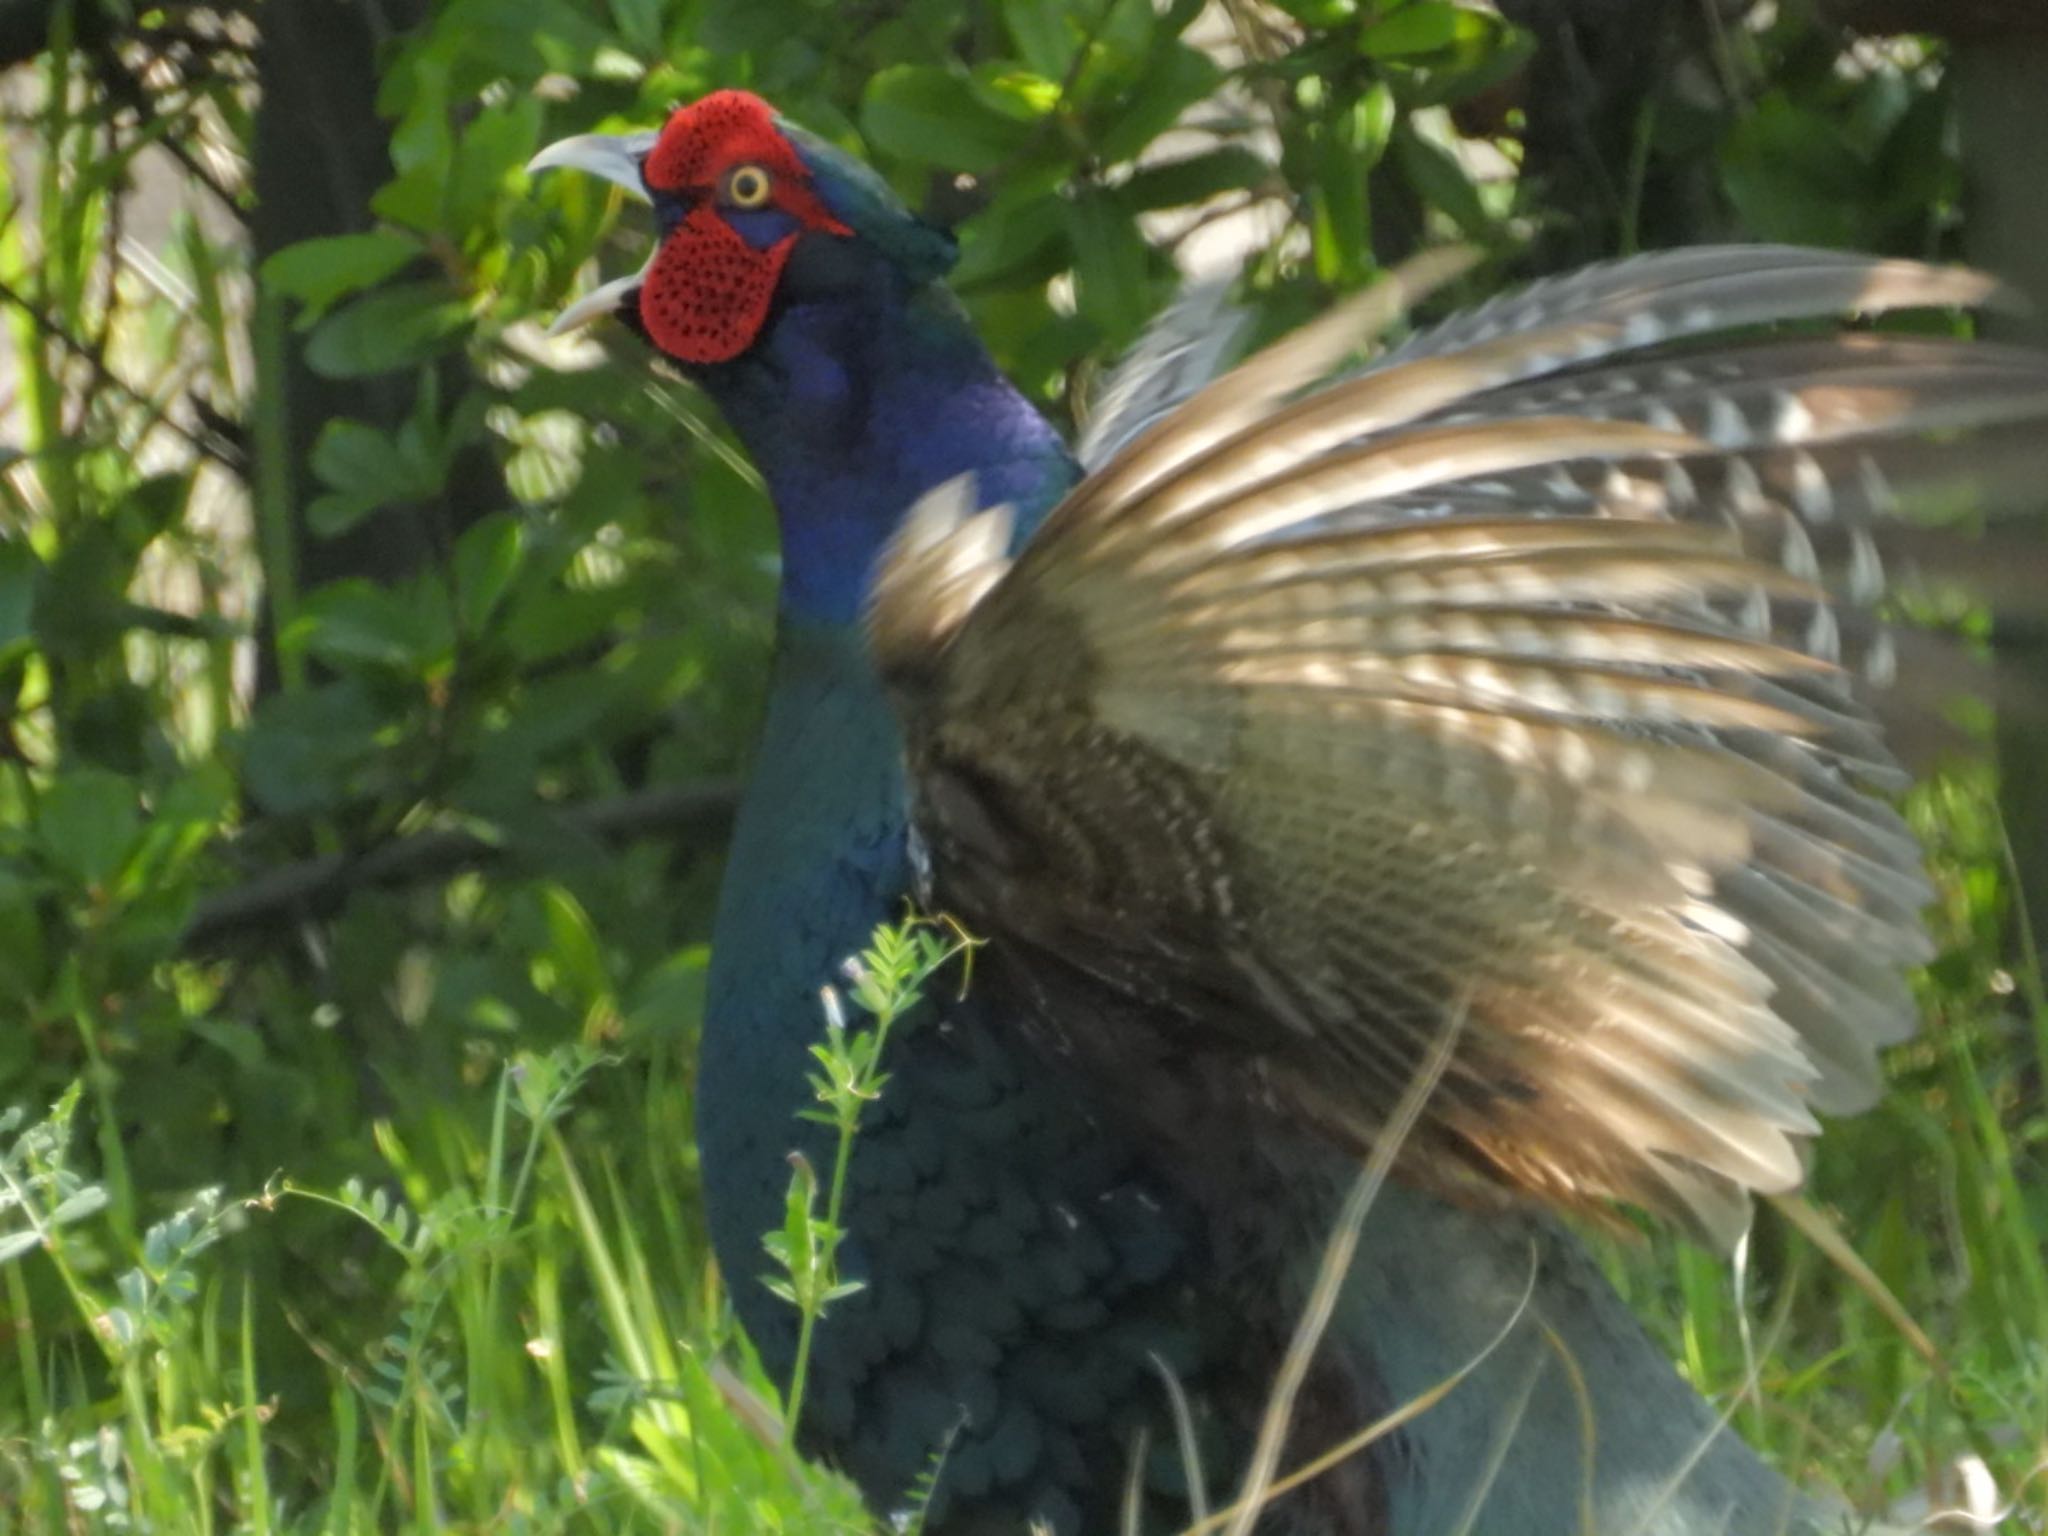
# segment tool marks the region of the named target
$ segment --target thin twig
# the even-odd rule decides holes
[[[1186,1483],[1190,1518],[1198,1525],[1208,1518],[1207,1487],[1191,1408],[1183,1386],[1175,1372],[1157,1351],[1148,1353],[1149,1361],[1164,1384],[1176,1433]]]
[[[1446,1069],[1463,1030],[1468,1002],[1462,996],[1400,1099],[1342,1207],[1310,1295],[1276,1379],[1228,1536],[1246,1536],[1266,1501],[1292,1419],[1294,1404],[1331,1319],[1354,1257],[1363,1224],[1395,1160]]]
[[[402,885],[444,876],[513,854],[517,841],[497,841],[470,831],[444,830],[397,839],[360,854],[333,854],[286,865],[201,901],[183,938],[186,950],[218,950],[246,931],[330,912],[348,895],[363,888]],[[733,781],[717,780],[647,790],[579,806],[562,813],[556,826],[568,835],[612,843],[687,830],[708,833],[723,831],[737,806],[738,790]]]
[[[121,394],[150,414],[149,427],[164,426],[184,440],[196,453],[238,477],[246,476],[248,464],[233,447],[217,442],[179,423],[166,407],[112,371],[93,346],[75,336],[14,287],[0,279],[0,303],[12,304],[26,315],[37,330],[86,363],[99,384]]]
[[[1532,1243],[1527,1277],[1519,1300],[1486,1343],[1455,1370],[1356,1433],[1273,1482],[1262,1498],[1267,1506],[1281,1496],[1327,1472],[1435,1407],[1483,1366],[1519,1326],[1529,1312],[1541,1267],[1541,1255]],[[1235,1504],[1183,1529],[1178,1536],[1207,1536],[1239,1513],[1240,1504]]]
[[[1511,1448],[1525,1418],[1536,1387],[1548,1363],[1544,1355],[1540,1351],[1532,1353],[1511,1404],[1503,1415],[1483,1466],[1475,1477],[1462,1515],[1448,1536],[1471,1536],[1488,1503]],[[1592,1526],[1588,1524],[1581,1536],[1595,1536]]]
[[[139,79],[127,61],[108,51],[94,56],[100,67],[98,79],[109,96],[135,113],[137,125],[146,126],[180,109],[188,111],[202,98],[198,83],[187,79],[179,81],[187,94],[184,103],[171,103],[167,91],[153,92]],[[192,181],[206,189],[226,212],[246,226],[248,222],[247,207],[236,189],[220,179],[175,134],[165,133],[153,136],[151,141],[174,160]]]

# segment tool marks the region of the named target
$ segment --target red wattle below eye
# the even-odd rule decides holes
[[[641,317],[651,340],[664,352],[684,363],[707,364],[728,361],[747,350],[758,337],[795,236],[787,237],[764,251],[753,248],[714,212],[699,209],[669,237],[643,281],[640,296]]]

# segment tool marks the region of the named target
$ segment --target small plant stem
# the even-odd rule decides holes
[[[823,1071],[810,1077],[817,1102],[826,1108],[803,1111],[802,1118],[832,1126],[838,1138],[822,1221],[816,1213],[817,1180],[808,1162],[797,1155],[795,1177],[786,1203],[784,1230],[767,1235],[767,1245],[789,1278],[772,1284],[800,1311],[799,1338],[787,1395],[783,1429],[785,1443],[792,1443],[801,1418],[817,1321],[831,1302],[859,1287],[839,1282],[837,1259],[853,1145],[866,1104],[879,1098],[889,1079],[882,1067],[891,1028],[920,1003],[926,983],[955,958],[970,955],[977,942],[951,922],[934,923],[912,915],[901,924],[878,927],[869,950],[851,968],[854,1001],[874,1022],[866,1031],[851,1032],[845,1023],[839,991],[828,986],[821,994],[827,1022],[826,1041],[811,1048]]]
[[[356,1391],[347,1381],[336,1380],[331,1393],[335,1439],[334,1475],[325,1529],[329,1536],[349,1536],[355,1529],[356,1464],[359,1429]]]
[[[559,1266],[552,1249],[536,1254],[531,1292],[541,1337],[551,1346],[541,1364],[548,1388],[556,1441],[567,1477],[573,1482],[585,1476],[585,1458],[576,1419],[576,1409],[566,1366]]]
[[[827,1194],[826,1229],[835,1236],[839,1233],[846,1187],[863,1098],[856,1087],[835,1106],[837,1110],[837,1142],[833,1170]],[[800,1420],[807,1382],[808,1368],[816,1322],[823,1312],[823,1303],[816,1298],[814,1286],[812,1297],[802,1306],[797,1355],[792,1374],[785,1419],[785,1437],[793,1441]],[[873,1028],[874,1050],[871,1061],[879,1062],[885,1050],[889,1030],[902,1008],[892,1005],[877,1014]]]
[[[282,301],[268,293],[258,293],[254,329],[258,386],[253,409],[255,521],[262,558],[277,673],[288,691],[299,691],[305,684],[304,662],[296,648],[282,643],[298,611],[298,594],[293,526],[294,490],[286,396],[287,343]]]
[[[49,1258],[89,1333],[100,1345],[109,1362],[114,1364],[119,1358],[115,1345],[95,1326],[102,1309],[70,1261],[65,1245],[55,1230],[44,1221],[29,1193],[15,1178],[4,1160],[0,1160],[0,1182],[4,1182],[15,1205],[41,1240],[42,1250]],[[38,1372],[32,1369],[24,1373],[24,1381],[36,1381],[36,1401],[43,1401]],[[10,1291],[18,1284],[19,1269],[9,1265]],[[29,1330],[25,1325],[22,1332],[25,1348],[33,1348]],[[24,1302],[17,1307],[16,1315],[27,1320],[30,1315]]]
[[[267,1536],[271,1528],[269,1518],[271,1502],[266,1469],[260,1392],[257,1382],[253,1292],[246,1276],[243,1287],[239,1337],[239,1352],[243,1394],[242,1417],[245,1462],[242,1481],[245,1514],[254,1536]],[[349,1481],[349,1471],[344,1468],[338,1474],[340,1481]]]
[[[139,1251],[140,1240],[133,1183],[121,1134],[121,1123],[110,1087],[115,1077],[101,1050],[101,1022],[89,1001],[89,992],[77,962],[68,967],[63,984],[74,1024],[90,1068],[87,1074],[98,1115],[97,1138],[103,1164],[102,1172],[110,1197],[110,1220],[119,1239],[132,1251]]]

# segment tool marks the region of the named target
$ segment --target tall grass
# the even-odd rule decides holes
[[[494,1083],[486,1137],[448,1157],[418,1158],[386,1130],[381,1176],[319,1189],[282,1175],[258,1191],[201,1190],[130,1243],[104,1181],[79,1158],[90,1101],[75,1088],[39,1120],[0,1118],[0,1287],[11,1337],[0,1381],[0,1503],[12,1530],[206,1533],[441,1531],[869,1531],[853,1491],[796,1458],[774,1393],[733,1331],[700,1243],[673,1221],[675,1190],[615,1154],[573,1150],[569,1128],[595,1086],[618,1090],[628,1067],[583,1047],[517,1059]],[[2032,1035],[1979,1018],[1943,1017],[1938,1032],[1902,1057],[1902,1105],[1849,1139],[1850,1167],[1824,1160],[1816,1182],[1851,1228],[1875,1209],[1873,1260],[1940,1341],[1949,1375],[1932,1377],[1864,1299],[1768,1223],[1736,1273],[1691,1249],[1650,1247],[1615,1254],[1615,1272],[1702,1390],[1726,1399],[1750,1438],[1799,1478],[1833,1485],[1861,1509],[1907,1515],[1993,1500],[2041,1517],[2045,1335],[2005,1309],[2031,1298],[2041,1251],[2008,1205],[2034,1143],[1978,1101],[1989,1047],[2031,1047]],[[397,1300],[397,1326],[356,1356],[305,1338],[324,1363],[326,1439],[284,1434],[254,1318],[260,1309],[293,1306],[237,1260],[252,1230],[294,1204],[326,1208],[360,1229],[368,1263]],[[845,1291],[833,1264],[844,1174],[793,1183],[790,1225],[765,1237],[791,1303],[813,1319]],[[1947,1160],[1926,1170],[1960,1227],[1913,1226],[1888,1213],[1892,1196],[1914,1207],[1919,1190],[1872,1191],[1852,1160],[1946,1105],[1960,1123]],[[859,1112],[887,1075],[881,1036],[829,1012],[818,1050],[821,1112],[856,1156]],[[880,932],[853,991],[866,1012],[893,1021],[955,951],[923,929]],[[651,1137],[629,1162],[659,1162],[688,1145],[687,1083],[659,1072],[627,1090]],[[467,1143],[466,1120],[429,1130]]]
[[[256,1192],[201,1191],[124,1253],[103,1185],[75,1165],[80,1097],[72,1093],[37,1124],[9,1119],[0,1153],[0,1250],[13,1366],[0,1377],[0,1503],[11,1531],[350,1532],[396,1531],[837,1531],[866,1528],[857,1500],[843,1484],[798,1462],[770,1426],[772,1394],[722,1320],[702,1266],[681,1262],[647,1188],[607,1159],[578,1159],[560,1131],[588,1080],[621,1066],[583,1051],[520,1059],[497,1080],[488,1145],[475,1148],[468,1175],[430,1175],[392,1143],[384,1178],[321,1190],[283,1178]],[[374,1265],[401,1302],[398,1327],[360,1358],[324,1355],[331,1438],[312,1446],[272,1434],[277,1410],[253,1322],[256,1307],[291,1307],[290,1297],[264,1296],[236,1259],[237,1239],[293,1202],[326,1206],[362,1229]],[[686,1137],[688,1111],[674,1079],[650,1088],[648,1124]],[[56,1274],[58,1287],[41,1285],[30,1264]]]

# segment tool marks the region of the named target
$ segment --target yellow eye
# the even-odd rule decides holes
[[[772,190],[771,178],[766,169],[757,165],[747,164],[735,168],[727,175],[724,186],[724,201],[730,206],[741,209],[753,209],[763,207],[769,202]]]

